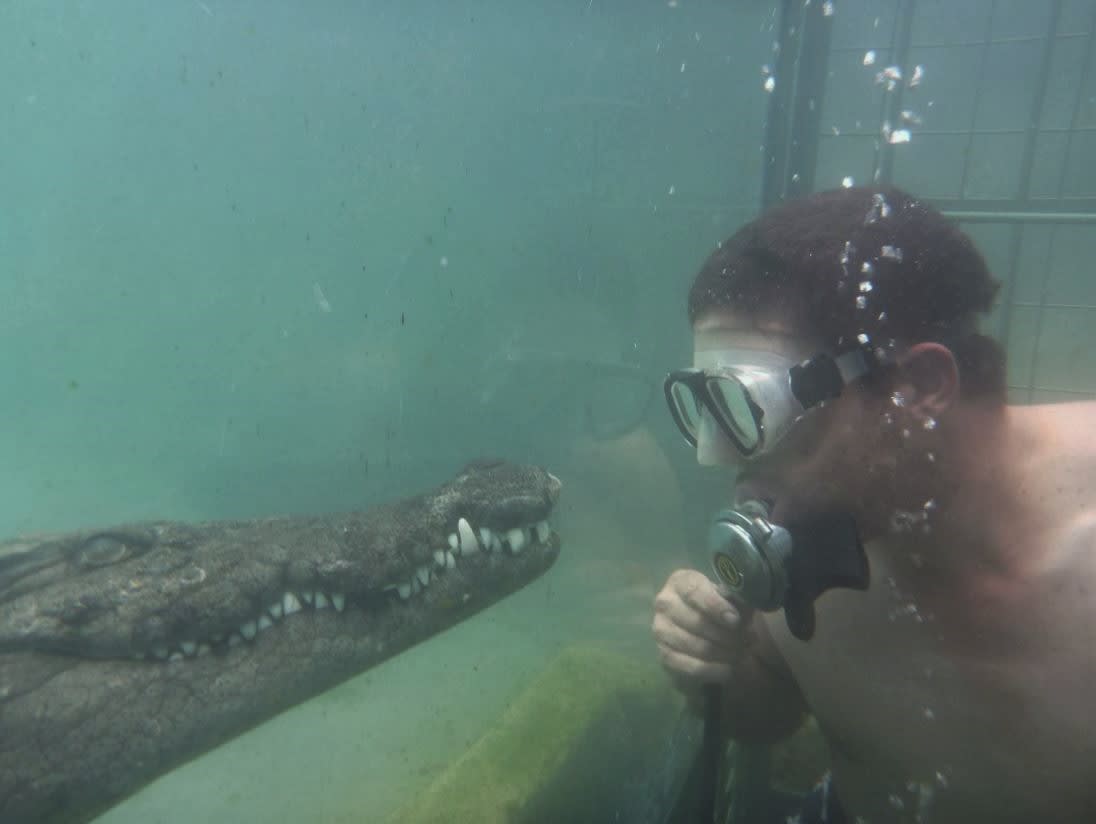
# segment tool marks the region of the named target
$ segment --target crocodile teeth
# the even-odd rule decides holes
[[[482,526],[479,530],[480,543],[483,548],[490,549],[494,541],[494,533],[488,528]]]
[[[460,547],[462,555],[474,554],[480,550],[480,546],[472,529],[468,521],[464,518],[458,519],[458,530],[460,541]]]
[[[282,605],[285,615],[287,616],[300,611],[302,609],[301,604],[297,597],[291,592],[286,591],[283,596]]]
[[[455,531],[447,536],[448,550],[444,547],[426,553],[427,562],[414,568],[403,582],[384,587],[384,592],[393,591],[403,600],[409,600],[429,587],[432,581],[445,571],[456,569],[461,557],[486,552],[505,550],[514,555],[520,554],[532,544],[547,542],[552,535],[547,519],[505,530],[497,530],[486,527],[474,529],[467,518],[460,517]],[[134,653],[138,659],[154,659],[175,661],[207,655],[224,643],[230,648],[255,639],[259,633],[276,626],[278,621],[304,609],[305,604],[318,610],[332,608],[341,613],[346,609],[346,595],[342,593],[325,594],[319,590],[302,590],[298,592],[286,590],[278,601],[269,605],[253,619],[243,623],[226,638],[223,632],[214,633],[203,641],[189,640],[180,642],[173,649],[161,644],[146,652]]]
[[[506,539],[510,546],[512,552],[516,554],[521,552],[524,548],[526,544],[526,534],[524,530],[519,528],[507,530]]]

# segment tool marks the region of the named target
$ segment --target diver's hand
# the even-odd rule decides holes
[[[723,597],[708,578],[697,570],[681,569],[671,574],[663,588],[655,597],[652,629],[662,663],[681,691],[693,698],[704,684],[725,684],[732,679],[733,666],[746,651],[752,612],[748,608],[736,606]]]

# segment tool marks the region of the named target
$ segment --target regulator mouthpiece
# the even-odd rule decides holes
[[[736,508],[720,510],[709,528],[708,549],[717,585],[726,597],[733,597],[758,610],[770,612],[783,608],[789,630],[798,640],[810,640],[815,630],[814,602],[823,593],[833,588],[867,589],[870,581],[868,561],[854,519],[846,513],[821,513],[783,527],[772,523],[768,506],[763,501],[749,501]]]

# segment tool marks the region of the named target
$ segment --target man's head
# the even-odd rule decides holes
[[[736,463],[743,469],[743,492],[798,500],[800,507],[823,505],[837,500],[903,499],[902,477],[912,462],[936,459],[929,449],[913,452],[961,401],[1003,408],[1005,397],[1004,358],[999,344],[977,332],[977,316],[989,310],[998,286],[972,242],[933,209],[895,188],[853,188],[819,193],[780,205],[738,231],[708,259],[694,281],[689,298],[689,316],[695,332],[695,366],[706,370],[733,366],[743,350],[755,350],[775,365],[781,356],[788,366],[822,353],[838,358],[852,352],[868,374],[851,377],[838,396],[809,410],[771,450],[745,461],[724,437],[700,438],[697,455],[705,462]]]

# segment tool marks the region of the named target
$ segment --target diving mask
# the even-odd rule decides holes
[[[705,428],[713,422],[743,457],[753,457],[768,452],[806,411],[840,394],[845,385],[868,372],[871,368],[865,353],[858,348],[836,357],[824,353],[798,363],[777,353],[748,349],[697,350],[695,367],[670,372],[664,383],[665,396],[675,423],[691,446],[697,447]]]

